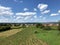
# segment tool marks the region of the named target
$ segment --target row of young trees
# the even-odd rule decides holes
[[[3,31],[11,29],[12,24],[0,24],[0,31]],[[36,23],[38,24],[34,25],[35,26],[38,28],[40,28],[46,30],[51,30],[52,28],[48,25],[45,26],[41,23]],[[60,31],[60,22],[59,20],[57,29]],[[27,26],[24,24],[21,26],[24,28]],[[19,25],[20,25],[20,24],[19,23]]]
[[[37,26],[35,27],[40,28],[46,30],[51,30],[53,28],[50,28],[54,26],[49,26],[49,25],[48,23],[45,27],[42,23],[39,23],[35,25]],[[56,29],[60,31],[60,22],[58,22],[58,26],[55,26],[58,28]]]
[[[35,26],[38,28],[40,28],[46,30],[51,30],[51,27],[47,25],[45,26],[42,24],[40,23]]]
[[[7,31],[5,30],[10,30],[11,28],[12,27],[8,24],[0,24],[0,32]]]
[[[58,23],[59,24],[58,27],[59,32],[60,30],[60,20]]]

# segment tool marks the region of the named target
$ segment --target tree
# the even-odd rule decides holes
[[[22,27],[25,28],[27,26],[24,24],[22,24]]]
[[[45,30],[51,30],[51,27],[49,26],[44,27]]]
[[[35,25],[37,26],[35,27],[39,28],[43,28],[45,26],[43,24],[39,23]]]
[[[51,30],[51,26],[50,28],[49,24],[45,24],[47,25],[42,29],[47,30]]]
[[[60,20],[58,23],[58,29],[60,32]]]

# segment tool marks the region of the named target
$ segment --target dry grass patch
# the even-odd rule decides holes
[[[6,37],[16,34],[16,33],[21,31],[21,29],[11,29],[13,30],[9,30],[4,32],[0,32],[0,37]]]

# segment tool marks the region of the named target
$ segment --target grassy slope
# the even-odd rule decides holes
[[[35,37],[34,32],[35,30],[32,28],[24,28],[22,31],[17,33],[17,34],[4,38],[0,38],[0,45],[43,45],[39,42],[41,41]]]
[[[0,45],[45,45],[40,43],[42,43],[39,39],[41,39],[42,41],[43,39],[43,41],[48,43],[48,45],[60,45],[60,35],[58,30],[49,30],[51,31],[42,30],[38,28],[39,29],[35,28],[24,28],[22,31],[17,33],[17,34],[10,36],[6,38],[0,38]],[[37,30],[38,32],[38,34],[37,32],[35,37],[34,31]],[[38,39],[37,40],[36,35],[38,38],[40,38]]]
[[[37,29],[40,30],[39,33],[35,34],[37,35],[37,37],[46,42],[50,45],[60,45],[60,35],[58,30],[51,30],[49,31]]]

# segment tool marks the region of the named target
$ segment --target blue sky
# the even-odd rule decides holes
[[[0,0],[0,22],[6,23],[5,22],[15,23],[28,22],[55,22],[60,20],[60,0]]]

